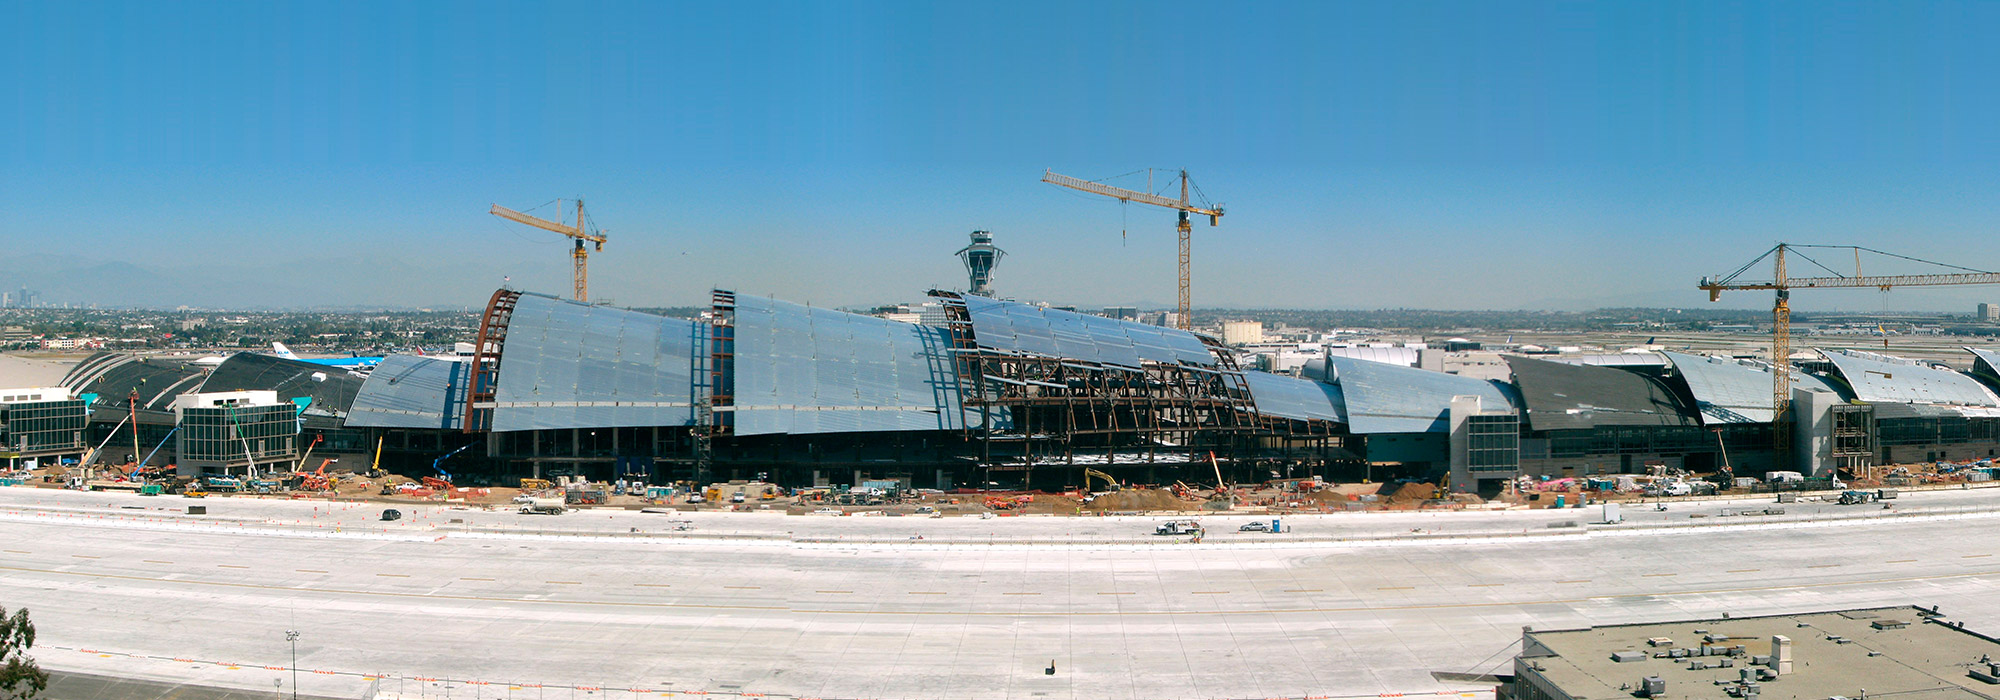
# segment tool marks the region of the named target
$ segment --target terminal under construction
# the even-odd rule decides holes
[[[918,324],[718,290],[700,318],[683,319],[505,289],[492,294],[471,351],[452,356],[388,356],[367,374],[250,352],[207,363],[104,352],[78,364],[57,388],[3,391],[1,439],[16,458],[75,456],[97,447],[99,463],[126,457],[192,474],[302,466],[308,453],[415,474],[447,471],[462,485],[566,476],[662,483],[746,478],[804,487],[896,479],[911,488],[1063,488],[1084,484],[1086,467],[1137,483],[1241,483],[1283,478],[1448,480],[1453,490],[1496,492],[1511,478],[1638,473],[1662,466],[1700,473],[1796,471],[1811,479],[1857,474],[1875,465],[1988,458],[2000,449],[2000,356],[1968,349],[1970,372],[1881,354],[1828,349],[1791,364],[1793,401],[1774,432],[1770,363],[1663,351],[1596,357],[1507,355],[1504,381],[1329,354],[1285,374],[1246,369],[1219,339],[1183,330],[947,291],[929,292],[944,317]]]

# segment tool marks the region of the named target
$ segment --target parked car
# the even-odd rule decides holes
[[[1259,520],[1247,523],[1239,527],[1239,532],[1270,532],[1270,524],[1266,521]]]

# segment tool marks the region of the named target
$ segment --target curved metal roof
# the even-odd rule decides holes
[[[663,426],[685,426],[693,424],[692,359],[701,326],[690,321],[603,306],[597,306],[535,294],[519,296],[501,352],[492,427],[495,432],[564,428]]]
[[[1302,372],[1303,376],[1337,384],[1342,401],[1342,412],[1352,432],[1358,434],[1444,432],[1449,430],[1448,414],[1453,397],[1464,395],[1480,396],[1489,409],[1512,408],[1517,405],[1506,385],[1484,380],[1378,362],[1340,357],[1309,361]]]
[[[940,430],[959,429],[965,425],[955,358],[950,354],[951,341],[947,330],[753,296],[735,295],[734,432],[738,435]]]
[[[1520,357],[1508,357],[1508,361],[1526,407],[1526,420],[1535,431],[1590,429],[1599,426],[1652,426],[1675,427],[1700,425],[1695,409],[1658,380],[1634,372],[1597,366],[1568,364]]]
[[[1771,367],[1763,363],[1749,363],[1729,358],[1710,357],[1668,351],[1663,353],[1692,394],[1704,424],[1769,423],[1773,417],[1772,396],[1774,380]],[[1821,377],[1792,370],[1793,387],[1839,394],[1844,393]]]
[[[1832,350],[1821,350],[1853,391],[1855,398],[1868,403],[1917,403],[1971,406],[2000,406],[2000,398],[1976,380],[1962,373],[1923,365],[1911,360],[1872,353]]]
[[[979,347],[1132,367],[1147,361],[1172,364],[1183,363],[1206,367],[1217,366],[1217,359],[1199,337],[1187,331],[968,295],[963,298]]]
[[[1318,420],[1344,423],[1343,400],[1339,386],[1322,382],[1253,370],[1245,370],[1243,374],[1259,413],[1293,420]]]
[[[1325,347],[1325,355],[1372,361],[1409,367],[1415,367],[1419,362],[1419,349],[1401,346],[1393,347],[1353,347]]]
[[[463,416],[462,407],[471,363],[438,358],[401,355],[392,355],[383,358],[363,384],[348,413],[347,425],[357,427],[453,429],[460,426]]]

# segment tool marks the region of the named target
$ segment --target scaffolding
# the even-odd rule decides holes
[[[1146,360],[1137,367],[981,347],[969,312],[959,294],[935,290],[929,293],[943,305],[966,408],[979,416],[976,423],[968,419],[964,436],[978,447],[980,465],[990,471],[1030,471],[1038,466],[1089,464],[1102,467],[1199,463],[1212,453],[1223,462],[1234,462],[1238,449],[1258,440],[1273,440],[1283,447],[1324,448],[1338,445],[1337,426],[1327,421],[1286,419],[1261,413],[1232,354],[1209,338],[1201,338],[1216,359],[1214,367]]]

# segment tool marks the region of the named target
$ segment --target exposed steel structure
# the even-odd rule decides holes
[[[490,430],[501,358],[501,350],[505,342],[510,320],[521,293],[503,288],[493,294],[486,309],[482,315],[480,329],[475,342],[475,353],[472,360],[471,380],[466,383],[465,417],[462,423],[462,432],[472,433]]]

